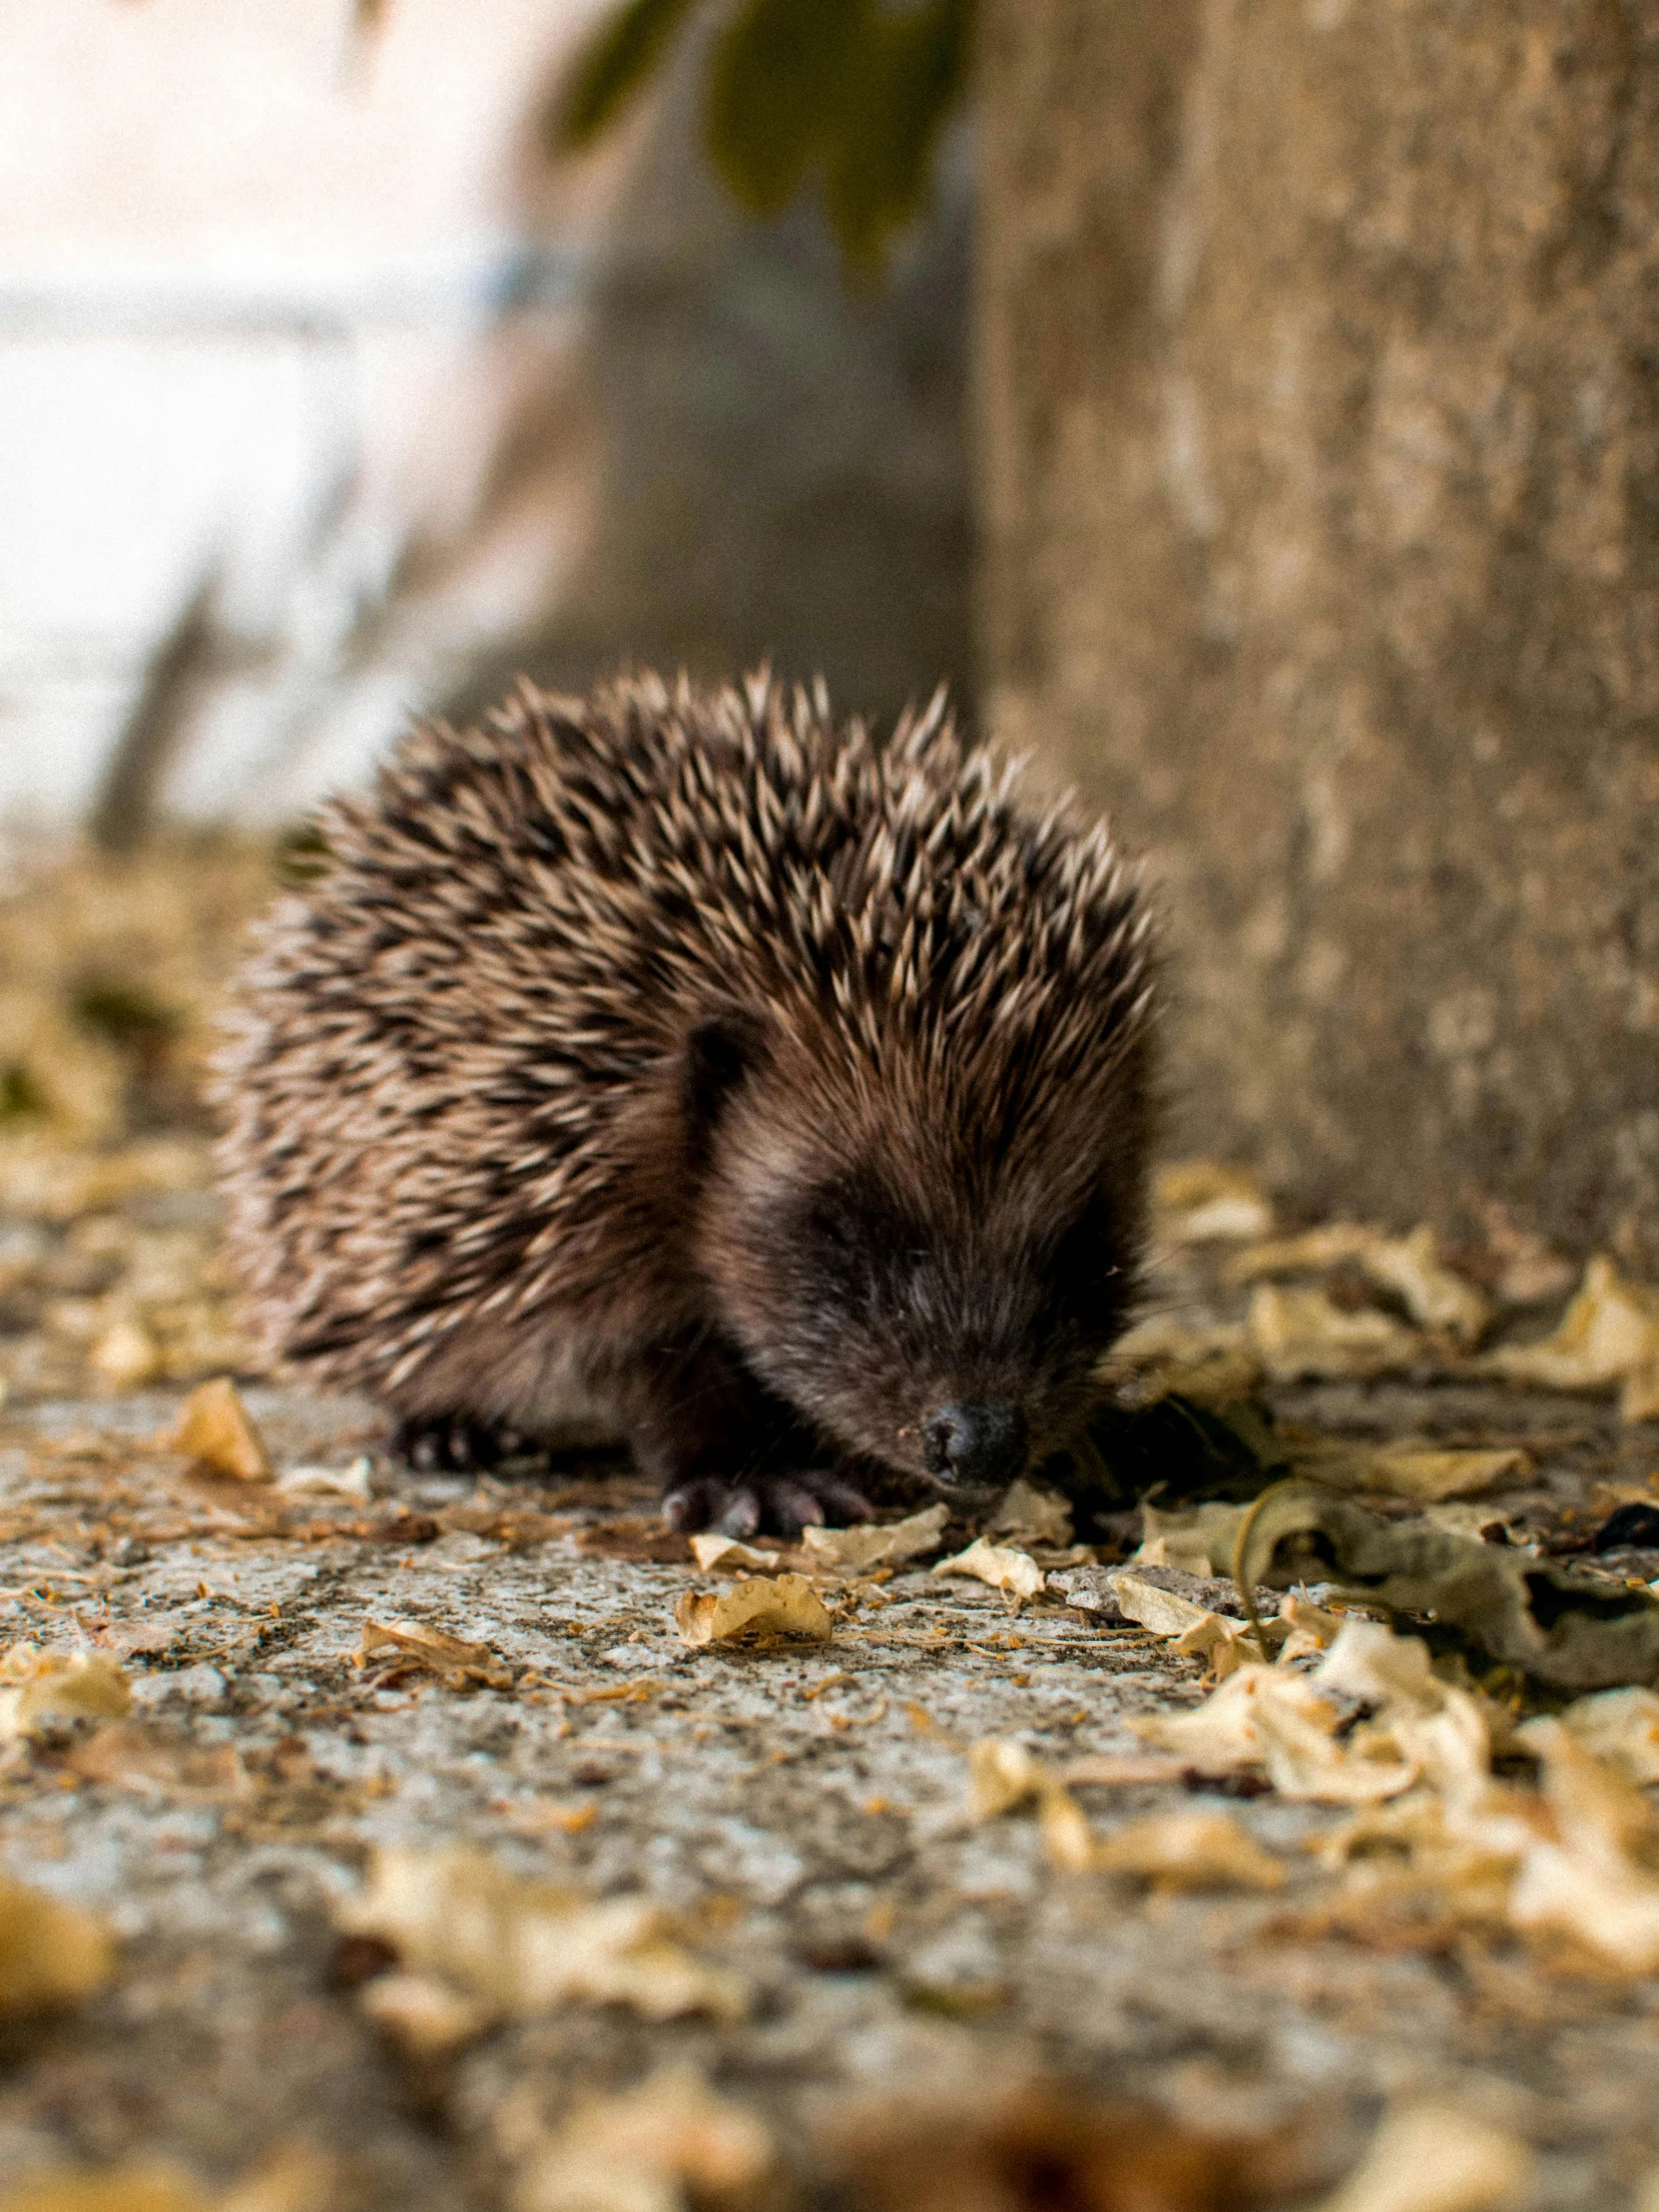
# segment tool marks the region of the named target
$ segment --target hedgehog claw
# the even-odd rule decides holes
[[[406,1419],[398,1426],[393,1445],[394,1452],[419,1472],[460,1472],[487,1471],[522,1446],[522,1440],[514,1431],[462,1415],[438,1415]]]
[[[664,1494],[663,1514],[671,1528],[688,1532],[707,1527],[741,1539],[760,1533],[796,1538],[807,1525],[843,1524],[872,1518],[872,1507],[859,1489],[839,1473],[815,1471],[755,1476],[734,1483],[706,1477],[679,1484]]]

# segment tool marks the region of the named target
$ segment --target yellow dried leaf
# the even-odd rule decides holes
[[[690,1536],[689,1543],[697,1566],[705,1572],[736,1573],[740,1571],[769,1571],[779,1565],[781,1555],[775,1551],[755,1548],[732,1536],[712,1531],[705,1531]]]
[[[1320,1274],[1357,1262],[1381,1241],[1383,1233],[1372,1226],[1341,1221],[1327,1224],[1284,1238],[1253,1245],[1232,1258],[1225,1272],[1230,1283],[1236,1285],[1296,1274]]]
[[[1362,1267],[1371,1282],[1395,1293],[1418,1326],[1448,1336],[1462,1349],[1473,1349],[1491,1321],[1489,1304],[1475,1287],[1440,1262],[1434,1231],[1425,1224],[1401,1239],[1381,1238],[1360,1255]]]
[[[638,1896],[598,1900],[512,1876],[483,1855],[462,1848],[434,1853],[389,1848],[376,1857],[367,1891],[341,1908],[338,1917],[347,1932],[375,1936],[392,1944],[404,1970],[437,1976],[483,2004],[491,2016],[531,2017],[575,2000],[624,2003],[649,2019],[661,2020],[699,2012],[734,2021],[747,2010],[747,1988],[737,1976],[706,1965],[671,1938],[671,1920],[658,1905]]]
[[[492,2022],[489,2006],[431,1975],[390,1971],[369,1981],[359,1993],[359,2004],[372,2020],[406,2049],[421,2057],[440,2057],[474,2039]]]
[[[1611,1260],[1602,1255],[1588,1262],[1580,1288],[1551,1338],[1530,1346],[1501,1347],[1485,1356],[1483,1367],[1514,1382],[1567,1390],[1593,1390],[1623,1382],[1627,1387],[1627,1417],[1644,1417],[1630,1408],[1649,1399],[1659,1371],[1659,1305],[1652,1293],[1623,1279]]]
[[[417,1623],[379,1623],[370,1619],[364,1621],[358,1655],[364,1659],[392,1651],[446,1680],[452,1687],[475,1683],[498,1689],[509,1688],[513,1680],[512,1670],[486,1645],[467,1641],[442,1630]]]
[[[135,1389],[152,1381],[161,1372],[162,1353],[150,1334],[135,1320],[127,1318],[118,1321],[95,1341],[88,1356],[89,1364],[100,1381],[116,1391]]]
[[[987,1738],[974,1743],[968,1751],[968,1815],[976,1824],[992,1819],[1023,1804],[1045,1786],[1046,1776],[1042,1765],[1025,1746],[1010,1738]]]
[[[96,2171],[46,2173],[13,2185],[0,2194],[0,2212],[214,2212],[213,2201],[191,2177],[172,2167],[148,2164]]]
[[[1025,1601],[1044,1589],[1046,1578],[1043,1571],[1028,1554],[1015,1548],[994,1546],[981,1535],[962,1552],[933,1565],[931,1572],[936,1575],[975,1578]]]
[[[1532,2155],[1519,2140],[1448,2104],[1424,2103],[1390,2114],[1380,2127],[1360,2166],[1322,2212],[1501,2212],[1530,2193]]]
[[[756,1637],[786,1637],[828,1641],[832,1631],[829,1613],[807,1577],[791,1573],[774,1578],[760,1577],[739,1581],[730,1591],[717,1595],[687,1591],[675,1603],[675,1621],[683,1640],[695,1647]]]
[[[1072,1510],[1064,1498],[1054,1492],[1041,1490],[1021,1476],[1009,1488],[987,1526],[990,1532],[1008,1535],[1024,1543],[1036,1543],[1057,1548],[1069,1546],[1073,1539]]]
[[[1177,1593],[1168,1590],[1127,1568],[1109,1575],[1108,1584],[1122,1612],[1130,1619],[1161,1637],[1175,1638],[1218,1618],[1212,1611]]]
[[[1577,1700],[1554,1718],[1584,1749],[1640,1786],[1659,1782],[1659,1695],[1647,1688],[1631,1687],[1603,1692]],[[1515,1732],[1516,1740],[1524,1750],[1550,1723],[1534,1720],[1523,1723]]]
[[[117,1661],[106,1653],[42,1651],[30,1643],[17,1643],[0,1654],[0,1743],[31,1735],[50,1722],[90,1718],[120,1718],[130,1710],[132,1699],[128,1680]]]
[[[740,2207],[762,2187],[773,2165],[772,2143],[760,2119],[713,2094],[700,2073],[689,2067],[662,2071],[628,2093],[579,2105],[556,2133],[533,2140],[521,2162],[512,2212],[683,2212],[689,2201]]]
[[[1338,1308],[1321,1290],[1261,1284],[1253,1294],[1248,1319],[1249,1338],[1272,1379],[1281,1382],[1355,1376],[1368,1377],[1408,1367],[1422,1355],[1423,1345],[1415,1333],[1373,1308],[1350,1313]]]
[[[1261,1848],[1231,1815],[1198,1813],[1163,1814],[1130,1823],[1094,1845],[1093,1864],[1099,1872],[1133,1877],[1169,1889],[1247,1888],[1268,1891],[1282,1886],[1287,1878],[1283,1863]]]
[[[1530,1738],[1544,1762],[1543,1794],[1555,1821],[1555,1838],[1533,1838],[1522,1861],[1509,1902],[1509,1918],[1518,1930],[1555,1932],[1579,1939],[1628,1972],[1643,1974],[1659,1969],[1659,1833],[1649,1804],[1635,1785],[1587,1751],[1557,1722],[1543,1725]]]
[[[1531,1472],[1531,1460],[1522,1449],[1444,1449],[1404,1447],[1387,1450],[1366,1459],[1360,1481],[1365,1489],[1407,1499],[1430,1502],[1483,1495],[1497,1489],[1520,1485]]]
[[[105,1929],[91,1917],[40,1892],[0,1876],[0,2015],[12,2016],[79,2003],[105,1984],[114,1970],[114,1945]]]
[[[262,1482],[272,1478],[273,1463],[257,1427],[235,1383],[225,1377],[198,1385],[184,1401],[168,1443],[209,1471],[245,1481]]]
[[[1130,1565],[1166,1565],[1202,1577],[1230,1573],[1237,1533],[1245,1508],[1221,1502],[1207,1502],[1196,1507],[1165,1512],[1152,1505],[1143,1505],[1143,1541],[1131,1560]]]
[[[1062,1872],[1081,1873],[1090,1871],[1095,1865],[1095,1841],[1085,1815],[1066,1789],[1055,1783],[1043,1788],[1039,1798],[1038,1819],[1040,1835],[1048,1862]]]
[[[940,1502],[894,1523],[866,1524],[840,1529],[805,1527],[801,1540],[816,1567],[857,1573],[912,1558],[937,1547],[948,1519],[948,1507]]]
[[[1169,1244],[1250,1241],[1272,1235],[1274,1211],[1258,1179],[1245,1170],[1207,1159],[1168,1164],[1154,1178],[1154,1199],[1160,1237]]]

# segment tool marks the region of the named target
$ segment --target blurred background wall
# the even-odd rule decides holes
[[[935,216],[903,244],[887,285],[849,292],[814,206],[756,225],[734,211],[702,161],[694,119],[701,39],[686,41],[658,92],[590,157],[551,163],[545,120],[576,44],[599,11],[582,0],[403,0],[373,11],[317,0],[13,0],[0,91],[0,813],[62,823],[92,811],[119,837],[151,801],[192,816],[291,820],[324,787],[353,778],[410,715],[485,703],[518,668],[567,684],[629,659],[724,672],[768,655],[792,674],[825,668],[845,705],[886,713],[969,665],[968,479],[963,408],[970,188],[963,144],[944,163]]]

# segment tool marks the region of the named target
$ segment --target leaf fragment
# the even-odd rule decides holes
[[[830,1616],[807,1577],[790,1572],[774,1578],[759,1576],[738,1581],[731,1590],[718,1594],[684,1591],[675,1604],[675,1623],[684,1641],[693,1647],[763,1638],[785,1638],[828,1642],[832,1632]]]
[[[976,1578],[1023,1601],[1036,1595],[1045,1587],[1046,1575],[1028,1553],[1015,1548],[992,1545],[985,1536],[980,1536],[962,1552],[932,1565],[931,1572],[936,1575]]]
[[[1453,2106],[1429,2101],[1401,2108],[1384,2118],[1358,2168],[1321,2212],[1502,2212],[1529,2194],[1533,2163],[1529,2150],[1514,2137]]]
[[[167,1442],[207,1471],[249,1482],[266,1482],[274,1476],[273,1463],[265,1442],[234,1382],[222,1377],[199,1385],[186,1397]]]
[[[625,2094],[582,2101],[555,2132],[535,2136],[522,2156],[513,2200],[514,2212],[681,2212],[689,2203],[719,2205],[731,2212],[756,2201],[772,2169],[775,2157],[769,2132],[757,2116],[714,2094],[699,2071],[686,2066],[664,2069]]]
[[[1497,1348],[1483,1357],[1483,1368],[1514,1382],[1564,1390],[1600,1390],[1621,1383],[1621,1412],[1629,1422],[1659,1417],[1659,1295],[1622,1277],[1610,1258],[1599,1256],[1588,1262],[1579,1290],[1552,1336],[1535,1345]]]
[[[779,1565],[781,1556],[778,1552],[753,1547],[735,1537],[716,1531],[703,1531],[690,1536],[689,1543],[697,1566],[703,1571],[735,1574],[739,1572],[769,1571]]]
[[[949,1516],[948,1507],[941,1502],[893,1523],[879,1524],[869,1523],[843,1528],[806,1527],[800,1539],[815,1566],[860,1573],[881,1565],[895,1564],[918,1556],[938,1546]]]
[[[392,1653],[438,1676],[451,1687],[478,1685],[495,1689],[509,1688],[514,1678],[511,1669],[486,1645],[461,1639],[443,1630],[418,1623],[381,1623],[368,1618],[363,1624],[358,1655],[360,1661]]]
[[[1152,1816],[1128,1824],[1094,1845],[1093,1864],[1097,1871],[1137,1879],[1167,1890],[1251,1889],[1265,1891],[1281,1888],[1287,1879],[1284,1863],[1258,1845],[1234,1817],[1224,1814],[1185,1812]]]
[[[88,1915],[41,1892],[0,1875],[0,2016],[18,2016],[77,2004],[105,1985],[114,1972],[114,1943],[103,1926]]]
[[[659,2021],[695,2013],[736,2021],[748,2008],[748,1988],[737,1975],[706,1965],[673,1938],[670,1915],[646,1897],[628,1896],[600,1900],[512,1875],[480,1852],[457,1848],[434,1852],[390,1848],[377,1854],[366,1891],[339,1909],[338,1924],[349,1934],[375,1936],[393,1946],[402,1970],[435,1977],[478,2001],[482,2019],[535,2017],[573,2001],[623,2003],[646,2018]]]
[[[117,1661],[106,1653],[85,1651],[65,1652],[44,1650],[22,1641],[0,1653],[0,1744],[33,1735],[49,1723],[89,1718],[117,1719],[129,1712],[132,1700],[128,1679]]]

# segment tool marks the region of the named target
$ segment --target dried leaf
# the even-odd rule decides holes
[[[370,1619],[364,1621],[359,1649],[361,1660],[390,1651],[437,1675],[453,1688],[476,1684],[497,1689],[509,1688],[514,1678],[511,1670],[488,1646],[463,1640],[443,1630],[416,1623],[379,1623]]]
[[[0,2194],[0,2212],[215,2212],[213,2201],[191,2177],[172,2167],[149,2164],[97,2171],[47,2173],[18,2183]]]
[[[1039,1489],[1021,1476],[1009,1488],[987,1526],[991,1533],[1005,1534],[1025,1544],[1034,1543],[1061,1548],[1071,1545],[1073,1538],[1073,1520],[1070,1505],[1059,1494]],[[942,1526],[943,1508],[934,1508],[940,1513]]]
[[[1592,1756],[1560,1723],[1543,1723],[1529,1735],[1529,1745],[1543,1757],[1543,1796],[1554,1817],[1555,1837],[1532,1839],[1521,1862],[1509,1903],[1510,1922],[1519,1930],[1551,1932],[1575,1937],[1627,1972],[1642,1974],[1659,1969],[1659,1834],[1650,1805],[1633,1782]]]
[[[76,2004],[103,1987],[114,1971],[114,1945],[103,1926],[77,1909],[0,1875],[0,2016],[15,2016]]]
[[[1167,1512],[1150,1505],[1142,1505],[1144,1538],[1130,1565],[1167,1565],[1201,1577],[1230,1573],[1244,1508],[1230,1503],[1208,1501],[1193,1508]]]
[[[910,1559],[937,1547],[949,1516],[946,1504],[936,1504],[896,1522],[835,1529],[809,1526],[803,1530],[801,1541],[816,1567],[862,1573],[878,1566]]]
[[[1205,1159],[1166,1165],[1154,1178],[1154,1199],[1160,1237],[1169,1244],[1182,1245],[1212,1242],[1243,1242],[1271,1236],[1274,1211],[1260,1183],[1249,1172]]]
[[[1284,1589],[1314,1577],[1330,1581],[1345,1597],[1397,1613],[1426,1613],[1462,1634],[1491,1657],[1567,1690],[1586,1690],[1653,1681],[1659,1674],[1659,1601],[1649,1591],[1582,1577],[1533,1558],[1517,1547],[1488,1545],[1414,1522],[1388,1522],[1320,1485],[1290,1480],[1265,1493],[1251,1512],[1238,1567],[1243,1582]]]
[[[1421,1327],[1449,1337],[1464,1351],[1474,1348],[1490,1323],[1490,1307],[1476,1288],[1441,1262],[1433,1229],[1424,1225],[1400,1239],[1380,1238],[1359,1256],[1366,1276],[1378,1286],[1395,1292],[1413,1321]]]
[[[1279,1382],[1326,1378],[1371,1377],[1411,1367],[1424,1354],[1421,1340],[1412,1332],[1377,1309],[1343,1312],[1318,1288],[1283,1289],[1264,1283],[1253,1294],[1248,1319],[1249,1336],[1269,1375]]]
[[[1426,2102],[1389,2115],[1379,2129],[1360,2166],[1322,2212],[1500,2212],[1529,2194],[1533,2163],[1528,2149],[1512,2137],[1451,2106]]]
[[[931,1570],[932,1574],[975,1578],[1025,1601],[1045,1588],[1045,1574],[1028,1554],[1015,1548],[994,1546],[981,1535],[961,1553],[935,1563]]]
[[[968,1752],[968,1816],[977,1824],[993,1819],[1035,1797],[1045,1785],[1045,1770],[1033,1754],[1015,1739],[989,1738],[973,1743]]]
[[[1498,1348],[1484,1357],[1483,1368],[1514,1382],[1566,1390],[1596,1390],[1623,1383],[1622,1410],[1627,1420],[1651,1418],[1659,1409],[1659,1303],[1653,1293],[1622,1278],[1612,1261],[1604,1256],[1590,1260],[1580,1287],[1553,1336],[1536,1345]]]
[[[514,2212],[680,2212],[689,2203],[737,2208],[754,2201],[775,2162],[768,2130],[756,2116],[714,2095],[698,2071],[685,2067],[663,2070],[626,2094],[580,2103],[557,2132],[536,2140],[521,2164],[513,2200]]]
[[[808,1578],[798,1574],[787,1574],[774,1578],[760,1577],[739,1581],[730,1591],[717,1595],[685,1591],[675,1603],[675,1622],[683,1640],[695,1647],[754,1638],[781,1637],[828,1641],[832,1633],[830,1615]]]
[[[1269,1891],[1283,1886],[1287,1875],[1283,1864],[1257,1844],[1231,1815],[1195,1813],[1158,1815],[1128,1824],[1094,1845],[1093,1864],[1097,1871],[1140,1879],[1168,1890],[1243,1888]]]
[[[1532,1461],[1521,1449],[1437,1449],[1406,1446],[1365,1456],[1359,1468],[1359,1486],[1380,1493],[1424,1502],[1481,1496],[1502,1488],[1519,1486],[1531,1472]]]
[[[365,1983],[357,1999],[368,2016],[407,2050],[421,2057],[443,2056],[477,2037],[491,2022],[490,2006],[427,1973],[387,1972]]]
[[[1659,1696],[1649,1689],[1630,1687],[1608,1691],[1577,1700],[1554,1718],[1584,1749],[1640,1786],[1659,1782]],[[1515,1730],[1517,1744],[1529,1750],[1535,1737],[1553,1724],[1531,1719]]]
[[[342,1497],[359,1504],[371,1503],[372,1461],[366,1456],[359,1456],[342,1468],[323,1465],[300,1465],[284,1471],[277,1477],[276,1488],[282,1495],[328,1495]]]
[[[87,1718],[115,1718],[127,1714],[132,1702],[129,1682],[117,1661],[106,1653],[85,1651],[67,1652],[42,1651],[30,1643],[17,1643],[0,1654],[0,1744],[34,1734],[49,1723]]]
[[[266,1445],[235,1383],[225,1377],[201,1384],[183,1402],[175,1427],[166,1441],[208,1471],[246,1481],[263,1482],[272,1478],[274,1467]]]
[[[463,1849],[427,1853],[391,1848],[376,1855],[367,1891],[339,1909],[338,1923],[349,1934],[378,1936],[393,1946],[403,1969],[448,1981],[484,2005],[489,2016],[532,2017],[574,2000],[624,2003],[648,2019],[663,2020],[697,2012],[735,2021],[747,2011],[747,1989],[737,1976],[706,1965],[672,1939],[670,1916],[649,1900],[635,1896],[593,1902],[575,1893],[516,1878],[479,1853]]]
[[[705,1572],[736,1573],[740,1571],[769,1571],[779,1565],[781,1555],[776,1551],[754,1548],[734,1537],[716,1531],[706,1531],[689,1536],[690,1547],[697,1566]]]

